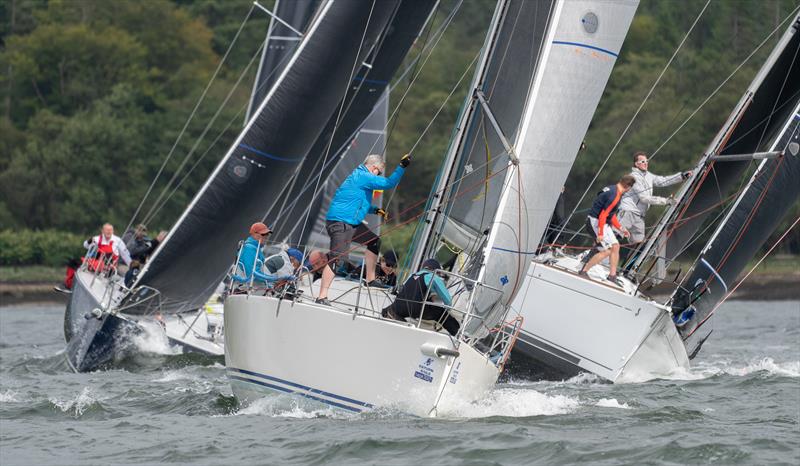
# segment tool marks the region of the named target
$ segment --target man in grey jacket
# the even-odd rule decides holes
[[[631,174],[636,180],[634,188],[625,193],[620,202],[619,213],[618,217],[620,224],[630,232],[629,243],[634,244],[642,242],[645,237],[645,216],[648,208],[652,205],[664,205],[671,204],[675,201],[671,196],[667,198],[653,195],[653,188],[670,186],[681,182],[691,175],[691,171],[681,172],[668,176],[659,176],[649,172],[648,155],[644,152],[639,151],[634,154],[633,160],[634,164]]]

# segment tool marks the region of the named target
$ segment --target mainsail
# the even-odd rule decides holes
[[[499,2],[473,86],[474,92],[466,106],[448,157],[454,167],[436,189],[445,195],[431,206],[434,213],[441,211],[423,253],[416,256],[417,261],[436,252],[443,243],[460,252],[454,271],[502,291],[499,299],[489,293],[476,301],[471,311],[485,317],[484,325],[491,326],[517,292],[530,258],[537,248],[603,91],[638,4],[637,0],[536,2],[512,0]]]
[[[397,7],[398,1],[353,2],[338,0],[328,0],[321,7],[294,54],[271,89],[231,148],[179,219],[140,275],[137,285],[146,285],[161,292],[163,312],[172,312],[199,307],[206,301],[233,261],[237,244],[247,233],[248,225],[262,217],[289,182],[290,174],[304,159],[339,106],[361,64],[372,52]]]
[[[245,122],[249,121],[253,112],[257,109],[271,88],[289,57],[291,56],[302,39],[293,29],[304,33],[320,1],[316,0],[276,0],[273,10],[274,15],[269,22],[261,59],[252,90],[251,97],[246,114]],[[275,17],[280,18],[283,22],[276,20]],[[287,23],[291,28],[283,23]]]
[[[294,176],[294,181],[281,195],[274,208],[266,212],[265,219],[274,229],[274,239],[285,240],[293,244],[306,244],[311,226],[296,228],[298,223],[303,221],[314,198],[314,193],[318,180],[325,180],[334,168],[343,150],[347,148],[366,118],[370,115],[392,78],[430,18],[431,13],[438,3],[430,0],[402,0],[383,37],[353,79],[345,99],[346,104],[342,115],[333,115],[322,133],[317,139],[307,158]],[[358,164],[348,167],[352,171]],[[316,220],[310,216],[311,223]],[[378,152],[380,148],[376,147],[374,151]]]
[[[657,260],[672,261],[682,253],[711,214],[719,211],[718,207],[732,200],[731,190],[740,182],[743,174],[753,161],[734,157],[726,160],[724,156],[758,153],[770,145],[770,139],[764,135],[774,135],[786,121],[780,115],[785,115],[792,111],[792,101],[800,90],[800,78],[797,57],[798,30],[800,17],[796,17],[786,32],[779,41],[695,169],[690,179],[676,196],[679,202],[666,211],[635,265],[635,269],[640,269],[648,258],[659,256]],[[658,252],[656,245],[666,244],[666,250]]]

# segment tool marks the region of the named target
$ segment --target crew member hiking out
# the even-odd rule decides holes
[[[665,187],[679,183],[691,176],[691,171],[680,172],[669,176],[660,176],[649,172],[649,162],[647,154],[641,151],[634,152],[633,161],[634,165],[630,174],[635,180],[635,188],[625,193],[620,202],[619,211],[619,220],[621,225],[630,232],[629,243],[635,245],[644,241],[646,228],[645,221],[646,212],[651,205],[665,205],[674,203],[674,198],[653,196],[653,187]]]
[[[606,258],[610,256],[610,272],[606,279],[616,286],[617,268],[619,260],[620,245],[612,229],[608,224],[622,232],[623,236],[628,237],[629,233],[619,222],[616,215],[622,195],[631,189],[636,182],[632,175],[624,175],[616,184],[603,188],[598,194],[589,213],[587,220],[591,230],[595,232],[596,242],[595,248],[587,256],[588,260],[579,273],[582,276],[586,276],[589,270]]]
[[[410,276],[399,291],[396,300],[382,311],[382,316],[402,321],[409,317],[413,318],[437,321],[447,332],[454,336],[458,333],[460,326],[459,321],[449,314],[446,308],[432,303],[434,297],[438,297],[441,302],[447,306],[452,305],[452,299],[443,280],[434,272],[442,267],[436,259],[428,259],[422,263],[422,270]]]
[[[334,272],[339,260],[346,259],[348,249],[353,241],[366,246],[365,263],[366,282],[368,286],[376,285],[376,264],[380,246],[380,238],[367,227],[363,222],[368,213],[377,214],[385,219],[387,214],[384,210],[371,205],[373,190],[387,190],[397,186],[411,160],[408,154],[402,157],[400,164],[389,177],[381,176],[386,168],[382,156],[373,154],[366,157],[365,161],[351,173],[337,190],[331,202],[326,218],[326,227],[330,240],[329,266],[323,269],[319,295],[316,302],[321,304],[330,305],[327,297],[329,288],[335,276]]]

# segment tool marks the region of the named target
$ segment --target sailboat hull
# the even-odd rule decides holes
[[[293,394],[348,411],[357,412],[382,407],[390,407],[419,416],[428,416],[456,410],[462,404],[481,398],[495,384],[500,372],[497,366],[485,356],[466,344],[457,342],[447,334],[418,328],[410,324],[306,302],[293,302],[269,297],[231,295],[225,301],[225,331],[227,372],[235,395],[243,402],[251,402],[269,393]],[[459,351],[459,356],[436,356],[435,348]]]
[[[523,329],[511,356],[510,370],[523,376],[534,374],[558,378],[569,377],[581,372],[590,372],[610,381],[637,380],[667,375],[690,366],[686,350],[672,322],[669,310],[665,307],[636,295],[633,290],[604,284],[595,279],[588,279],[577,276],[574,272],[580,265],[575,258],[564,258],[555,266],[533,262],[527,274],[520,294],[514,304],[524,319]]]
[[[116,314],[104,313],[102,302],[108,280],[80,270],[75,277],[73,291],[65,311],[64,330],[67,343],[65,354],[68,363],[73,370],[80,372],[96,370],[111,362],[129,346],[130,337],[142,331],[137,324]]]

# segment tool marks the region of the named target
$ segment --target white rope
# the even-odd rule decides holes
[[[224,55],[201,95],[199,99],[175,141],[173,145],[143,197],[137,208],[129,221],[124,231],[129,231],[146,200],[174,152],[178,144],[214,81],[230,53],[246,23],[249,19],[255,6],[251,5],[250,9],[241,24]]]
[[[553,242],[557,243],[558,239],[563,231],[564,227],[569,222],[588,193],[611,157],[634,122],[666,72],[686,41],[712,0],[707,0],[704,6],[695,19],[691,26],[666,64],[632,117],[606,157],[601,166],[597,171],[581,197],[564,223],[561,229],[556,236]],[[573,237],[568,242],[572,241]]]

